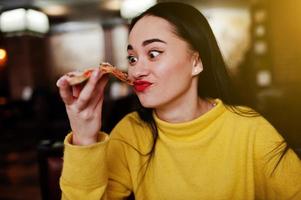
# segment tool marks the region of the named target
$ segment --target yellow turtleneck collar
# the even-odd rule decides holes
[[[187,139],[190,140],[213,122],[224,112],[226,108],[225,107],[220,99],[215,99],[214,101],[216,104],[213,108],[204,114],[193,120],[187,122],[179,123],[170,123],[162,120],[158,118],[158,116],[153,111],[153,116],[157,124],[159,132],[159,135],[164,135],[169,138],[185,140]]]

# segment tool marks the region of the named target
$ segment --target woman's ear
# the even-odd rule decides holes
[[[202,72],[203,70],[203,65],[199,55],[199,53],[195,52],[194,54],[193,52],[192,60],[193,58],[192,63],[192,75],[195,76]]]

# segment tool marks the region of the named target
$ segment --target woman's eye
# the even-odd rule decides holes
[[[132,56],[128,56],[127,59],[130,64],[132,64],[136,63],[138,59],[136,57]]]
[[[149,52],[149,57],[152,59],[158,56],[158,54],[159,56],[161,52],[162,54],[162,51],[159,51],[155,50],[157,51],[154,50]]]

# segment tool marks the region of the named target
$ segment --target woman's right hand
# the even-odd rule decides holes
[[[93,72],[87,83],[83,86],[70,86],[66,79],[66,76],[62,76],[57,82],[57,85],[59,89],[60,95],[65,104],[66,109],[72,131],[73,135],[72,139],[72,143],[76,145],[87,145],[92,144],[97,142],[98,138],[98,133],[101,128],[101,118],[102,108],[104,97],[104,89],[108,81],[108,76],[102,74],[98,68],[93,71]]]

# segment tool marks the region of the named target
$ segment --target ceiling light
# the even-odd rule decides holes
[[[31,9],[27,10],[23,8],[18,8],[20,9],[17,9],[5,11],[1,14],[0,19],[0,23],[1,31],[4,32],[17,32],[29,30],[34,32],[43,33],[47,33],[49,30],[49,21],[47,15],[42,12]]]
[[[5,49],[1,48],[0,49],[0,69],[6,64],[7,58],[7,53]]]
[[[134,17],[141,13],[147,9],[155,4],[156,4],[156,0],[123,0],[120,11],[123,18],[125,18],[129,19]]]
[[[30,9],[28,10],[27,11],[27,29],[33,31],[41,33],[47,33],[49,30],[49,23],[47,15],[39,11],[34,10]]]
[[[8,10],[10,11],[4,11],[1,15],[0,21],[1,31],[3,32],[7,32],[22,31],[26,29],[26,10],[22,8],[18,8],[20,9]]]
[[[108,10],[116,11],[120,10],[121,4],[120,0],[110,0],[108,1],[109,0],[105,1],[102,3],[102,7]]]
[[[50,16],[62,16],[67,15],[70,11],[70,10],[67,6],[63,5],[51,5],[43,7],[43,12]]]

